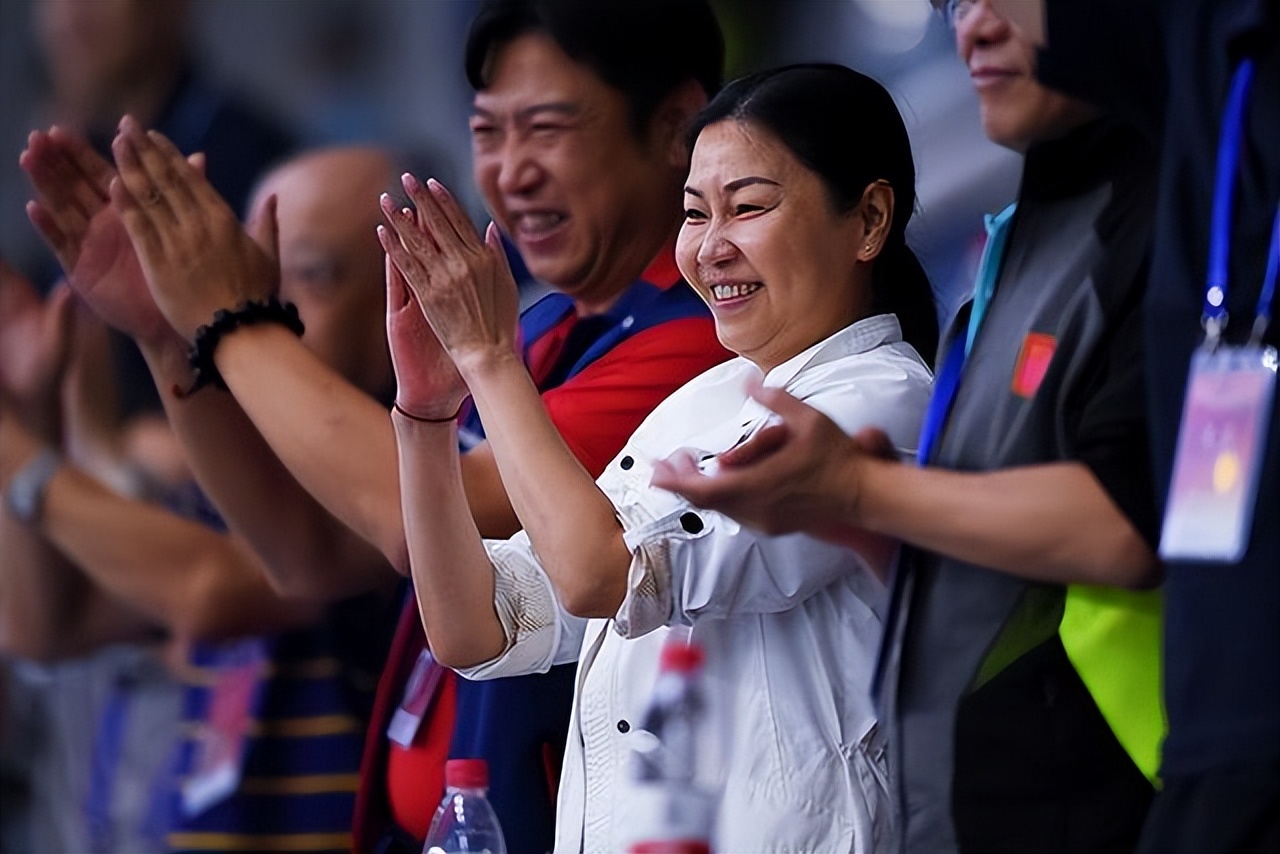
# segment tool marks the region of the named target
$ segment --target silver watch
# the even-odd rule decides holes
[[[8,510],[19,521],[25,524],[32,524],[39,518],[48,484],[61,465],[62,460],[59,454],[50,448],[44,448],[39,452],[11,478],[5,497]]]

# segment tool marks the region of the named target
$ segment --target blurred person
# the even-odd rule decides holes
[[[928,281],[904,239],[914,204],[914,167],[906,129],[890,94],[870,78],[839,65],[801,65],[761,72],[728,84],[692,124],[692,159],[675,257],[683,274],[713,311],[719,338],[740,357],[708,370],[672,394],[641,424],[597,480],[582,467],[558,436],[512,346],[515,289],[494,227],[481,240],[442,185],[405,178],[419,215],[410,218],[385,199],[383,245],[416,297],[388,305],[399,388],[394,420],[413,579],[431,647],[438,659],[474,679],[544,671],[560,662],[579,661],[579,677],[557,815],[557,851],[631,851],[627,812],[639,794],[627,776],[670,627],[690,627],[690,639],[708,649],[704,675],[714,710],[707,731],[724,737],[723,757],[701,780],[715,795],[714,850],[885,851],[892,845],[889,773],[870,695],[886,576],[897,544],[879,537],[852,536],[846,548],[811,537],[765,537],[648,485],[653,463],[680,449],[695,464],[746,439],[766,424],[769,413],[745,395],[747,382],[788,389],[835,419],[848,433],[879,424],[895,447],[912,454],[932,378],[920,354],[936,347],[936,308]],[[524,529],[510,540],[483,540],[469,516],[451,416],[470,393],[487,424],[495,458]],[[425,314],[439,340],[405,335],[400,313]],[[496,81],[517,69],[502,58],[493,69]]]
[[[162,801],[168,790],[168,774],[180,720],[181,688],[165,662],[165,644],[147,621],[105,596],[88,596],[83,578],[41,552],[39,543],[14,521],[7,507],[0,517],[0,667],[6,687],[0,722],[0,755],[22,789],[5,794],[5,851],[165,852]],[[71,358],[73,306],[65,287],[43,302],[32,285],[15,269],[0,260],[0,485],[10,506],[24,490],[9,491],[12,473],[26,464],[31,431],[18,425],[15,400],[23,402],[22,415],[53,435],[59,433],[59,376]]]
[[[70,655],[101,640],[78,636],[119,624],[145,634],[162,630],[190,649],[179,670],[187,686],[182,713],[194,730],[180,746],[167,798],[167,845],[175,850],[350,850],[351,818],[376,677],[388,650],[394,601],[376,593],[331,603],[311,597],[285,597],[273,592],[259,559],[239,537],[224,532],[215,510],[194,490],[170,496],[166,507],[144,503],[114,493],[56,454],[56,435],[38,436],[22,424],[50,423],[50,418],[19,419],[9,410],[0,412],[0,484],[11,498],[5,533],[5,582],[24,585],[9,595],[4,627],[28,655]],[[254,195],[254,217],[279,210],[280,294],[293,301],[307,326],[304,344],[366,393],[390,399],[394,382],[383,330],[382,252],[373,234],[379,194],[401,161],[379,148],[345,148],[305,152],[269,172]],[[51,139],[36,133],[29,154],[48,167],[90,170],[102,178],[111,168],[85,146],[56,133]],[[51,322],[18,324],[16,312],[1,326],[5,353],[41,351],[32,331]],[[78,212],[47,197],[45,231],[61,252]],[[136,317],[132,331],[167,328],[153,305],[151,317]],[[63,557],[73,562],[78,575],[57,567]],[[59,137],[66,160],[51,156]],[[371,548],[364,558],[382,561]]]
[[[1280,583],[1280,419],[1274,398],[1238,398],[1225,404],[1243,429],[1196,435],[1184,422],[1193,384],[1222,370],[1223,359],[1235,361],[1237,376],[1249,375],[1260,389],[1274,384],[1280,334],[1270,318],[1280,257],[1280,16],[1280,5],[1266,0],[1188,0],[1184,2],[1035,3],[998,3],[1010,15],[1030,16],[1032,32],[1044,27],[1039,73],[1046,83],[1102,105],[1137,125],[1159,148],[1161,175],[1151,277],[1144,307],[1149,438],[1164,515],[1161,548],[1165,569],[1164,691],[1169,731],[1162,750],[1162,786],[1138,850],[1162,854],[1218,851],[1263,852],[1280,848],[1280,679]],[[1203,458],[1221,462],[1224,481],[1184,475],[1196,437],[1206,439]],[[1224,406],[1221,397],[1197,398],[1192,411],[1203,413]],[[1252,469],[1256,495],[1244,487]],[[1231,435],[1255,439],[1232,445]],[[1196,503],[1204,495],[1226,500]],[[1210,423],[1223,425],[1221,410]]]
[[[107,154],[119,117],[127,112],[163,132],[185,153],[205,152],[209,180],[241,216],[254,181],[295,147],[294,131],[265,113],[242,92],[233,92],[211,78],[193,53],[188,31],[192,17],[190,0],[39,0],[31,4],[31,26],[42,67],[44,85],[27,127],[46,127],[54,123],[88,139],[100,153]],[[104,458],[98,467],[114,465],[122,469],[121,478],[162,466],[172,454],[162,420],[160,403],[135,343],[114,331],[107,334],[110,357],[85,369],[91,372],[90,391],[116,386],[114,399],[104,392],[86,428],[95,432],[86,438]],[[22,218],[22,202],[28,196],[16,169],[4,173],[5,234],[0,239],[9,260],[45,293],[62,274],[56,262]]]
[[[678,460],[658,466],[654,482],[766,532],[866,530],[909,543],[897,574],[876,691],[890,723],[906,851],[1132,851],[1154,790],[1138,762],[1151,772],[1162,727],[1157,699],[1159,599],[1106,589],[1150,586],[1158,581],[1157,515],[1146,448],[1140,307],[1147,274],[1156,180],[1155,154],[1138,133],[1092,106],[1037,83],[1031,37],[984,2],[948,4],[959,54],[975,83],[985,132],[994,142],[1026,154],[1017,203],[992,219],[973,297],[944,336],[936,388],[920,439],[923,468],[878,456],[876,433],[848,439],[829,419],[779,390],[765,389],[756,398],[782,421],[720,459],[718,473],[703,474]],[[1078,611],[1097,618],[1089,657],[1066,647],[1080,639]],[[1104,692],[1118,672],[1136,680],[1116,697]]]
[[[709,4],[674,0],[637,5],[565,0],[490,0],[480,6],[467,39],[467,73],[476,91],[472,130],[474,179],[531,274],[555,290],[522,316],[522,351],[553,421],[585,467],[598,473],[653,406],[687,379],[727,358],[705,305],[680,277],[672,258],[682,184],[689,162],[682,129],[719,86],[724,43]],[[277,264],[249,238],[226,205],[168,141],[126,117],[113,147],[121,180],[108,183],[45,176],[84,206],[83,228],[63,248],[72,283],[113,325],[134,326],[159,387],[185,390],[163,399],[202,485],[236,531],[253,544],[280,589],[328,599],[393,588],[403,580],[393,572],[352,559],[374,544],[402,574],[408,571],[393,427],[387,405],[347,382],[302,346],[280,322],[286,309],[272,301]],[[514,850],[545,851],[552,843],[554,796],[575,674],[571,663],[544,675],[476,683],[454,677],[428,654],[411,588],[401,586],[402,615],[382,679],[361,776],[355,848],[417,851],[440,797],[445,756],[481,756],[489,761],[492,799]],[[483,532],[506,537],[519,527],[480,422],[473,412],[466,415],[464,463],[472,513]],[[147,287],[170,323],[188,341],[224,308],[234,328],[196,345],[199,375],[193,373],[185,342],[136,325],[156,310]],[[234,397],[190,390],[197,377],[219,377]],[[104,238],[120,237],[122,215],[134,249]],[[270,321],[243,325],[246,311]],[[38,224],[50,213],[37,205],[32,214]]]

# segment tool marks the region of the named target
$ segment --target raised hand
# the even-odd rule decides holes
[[[80,137],[56,126],[47,131],[33,131],[18,161],[32,183],[38,197],[26,203],[27,216],[59,261],[71,286],[105,322],[140,340],[157,340],[173,332],[152,299],[132,244],[117,212],[109,204],[108,189],[116,171]]]
[[[413,418],[436,421],[448,418],[457,412],[467,393],[467,389],[448,354],[442,347],[428,323],[418,303],[399,270],[388,256],[386,260],[387,308],[387,334],[397,385],[396,405]]]
[[[157,305],[176,331],[190,341],[198,327],[210,321],[217,309],[236,307],[241,301],[262,299],[274,293],[279,283],[279,260],[245,231],[235,214],[195,165],[189,162],[167,138],[155,131],[145,131],[132,117],[124,117],[112,147],[119,175],[109,186],[111,205],[119,212]],[[274,212],[257,226],[267,234],[274,232]]]
[[[382,208],[390,229],[380,229],[379,234],[385,250],[414,293],[438,339],[465,375],[467,362],[490,355],[509,355],[515,351],[519,294],[495,225],[490,225],[483,240],[456,201],[442,185],[431,179],[425,188],[411,175],[403,176],[404,188],[417,207],[417,213],[396,209],[389,196],[383,195]]]
[[[0,391],[35,424],[51,428],[56,426],[61,381],[71,348],[71,330],[74,316],[73,295],[64,284],[57,287],[43,300],[28,280],[5,262],[0,261]]]

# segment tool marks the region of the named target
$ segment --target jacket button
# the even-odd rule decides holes
[[[685,512],[680,518],[681,527],[689,534],[696,534],[702,531],[704,527],[704,523],[696,513],[690,512]]]
[[[617,728],[619,732],[624,734],[630,731],[630,724],[624,719],[622,719],[617,722]]]
[[[622,470],[630,470],[634,464],[634,459],[629,455],[621,458],[619,465]]]

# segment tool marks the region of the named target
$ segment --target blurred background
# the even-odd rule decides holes
[[[420,152],[480,221],[485,212],[471,185],[467,125],[471,93],[462,72],[462,44],[476,0],[0,0],[0,257],[37,279],[49,259],[23,212],[30,186],[16,164],[27,132],[75,109],[67,92],[103,84],[112,68],[145,37],[158,41],[162,65],[177,53],[203,77],[293,136],[300,145],[366,141],[389,143]],[[727,36],[730,77],[768,65],[805,60],[840,61],[878,79],[896,96],[916,148],[919,202],[909,237],[937,289],[944,321],[968,287],[984,213],[998,211],[1015,195],[1020,159],[983,138],[969,78],[954,52],[951,32],[926,0],[714,0]],[[175,7],[182,10],[172,31],[159,31]]]

